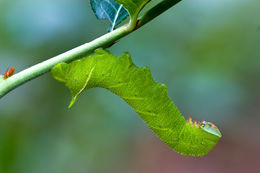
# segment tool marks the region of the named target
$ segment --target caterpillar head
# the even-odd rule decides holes
[[[176,151],[184,155],[197,156],[203,156],[209,152],[217,143],[218,141],[222,136],[218,128],[213,124],[209,122],[203,121],[201,122],[193,121],[191,117],[189,117],[185,124],[178,142],[175,147],[174,147]]]
[[[222,136],[219,130],[214,124],[210,122],[202,121],[200,127],[201,129],[207,132],[217,136],[220,138],[222,137]]]
[[[192,128],[196,128],[200,130],[202,130],[206,132],[219,137],[220,139],[222,136],[219,129],[214,124],[210,122],[202,121],[203,122],[198,122],[194,120],[192,122],[192,120],[191,116],[190,116],[186,123],[186,125],[191,127]]]

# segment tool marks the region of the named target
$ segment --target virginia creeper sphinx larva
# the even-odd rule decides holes
[[[211,123],[205,121],[197,123],[195,120],[193,123],[191,118],[186,121],[184,117],[180,113],[176,107],[167,95],[167,90],[166,85],[160,84],[155,82],[148,67],[140,68],[134,65],[130,57],[127,53],[117,57],[107,51],[100,49],[95,51],[94,55],[78,60],[74,61],[69,64],[65,63],[61,63],[55,66],[51,71],[54,78],[61,82],[64,82],[71,92],[72,96],[72,100],[69,106],[70,108],[81,93],[87,89],[99,87],[104,88],[119,96],[129,104],[141,117],[148,125],[165,143],[176,151],[184,155],[202,156],[208,153],[216,144],[221,137],[221,134],[217,127]]]

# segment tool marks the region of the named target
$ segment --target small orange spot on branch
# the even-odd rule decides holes
[[[9,71],[9,67],[4,74],[4,78],[6,79],[10,77],[14,74],[15,70],[14,66],[13,68],[12,66],[10,70]]]

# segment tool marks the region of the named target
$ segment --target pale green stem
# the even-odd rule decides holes
[[[128,34],[129,33],[131,28],[125,25],[94,40],[88,43],[82,45],[52,58],[40,63],[35,65],[16,74],[4,80],[0,83],[0,98],[2,97],[10,91],[24,83],[37,77],[49,71],[58,63],[63,62],[67,62],[84,57],[92,53],[95,49],[108,46],[122,37]]]
[[[0,78],[0,99],[9,92],[19,86],[28,81],[40,76],[45,73],[50,71],[55,65],[61,62],[69,62],[76,59],[82,58],[92,53],[95,49],[100,48],[107,48],[121,38],[127,35],[132,32],[136,29],[139,28],[153,19],[181,0],[165,0],[151,9],[153,13],[146,13],[140,20],[138,26],[136,26],[136,20],[132,18],[130,23],[119,28],[100,37],[88,43],[82,45],[66,52],[45,61],[28,68],[4,80]],[[163,3],[165,5],[159,5]],[[170,6],[165,6],[168,4]],[[144,19],[144,22],[141,20]]]

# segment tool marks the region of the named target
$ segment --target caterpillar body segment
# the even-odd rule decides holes
[[[72,100],[69,107],[72,106],[82,92],[88,89],[100,87],[107,89],[120,97],[132,107],[158,136],[163,141],[169,146],[179,153],[192,156],[202,156],[208,153],[217,143],[221,136],[221,134],[214,124],[206,122],[192,122],[191,118],[187,120],[183,117],[174,104],[167,95],[167,89],[166,85],[155,82],[148,67],[140,68],[133,63],[128,52],[118,57],[105,50],[99,49],[92,55],[83,59],[74,61],[69,64],[65,63],[61,63],[55,66],[52,70],[53,77],[62,83],[63,81],[70,90],[72,95]]]

